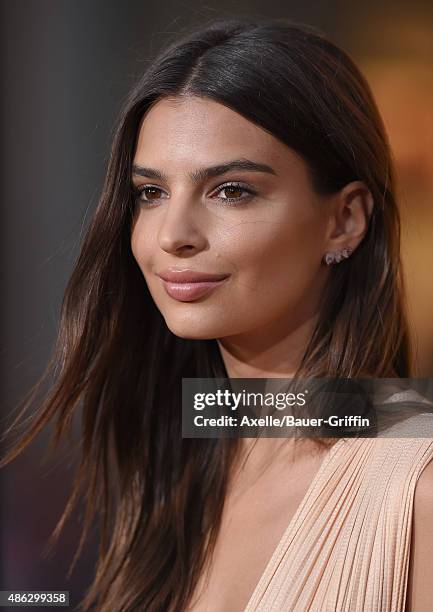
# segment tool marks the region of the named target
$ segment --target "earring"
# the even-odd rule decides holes
[[[334,263],[338,263],[347,258],[351,255],[352,251],[351,247],[347,247],[341,251],[331,252],[326,253],[324,257],[324,261],[326,265],[330,265]]]

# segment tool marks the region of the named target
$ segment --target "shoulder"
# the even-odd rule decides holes
[[[433,454],[426,465],[421,472],[417,480],[415,491],[414,504],[425,510],[433,510]]]
[[[432,456],[418,477],[415,487],[413,505],[414,542],[418,544],[418,539],[431,547],[432,558],[429,560],[433,563],[433,456]]]
[[[433,582],[432,578],[433,572],[432,568],[433,562],[433,456],[419,474],[415,487],[413,502],[413,511],[410,555],[407,596],[408,609],[412,612],[431,612],[433,597]]]

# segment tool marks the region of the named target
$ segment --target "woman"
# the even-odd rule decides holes
[[[430,491],[433,448],[431,439],[328,438],[289,440],[240,438],[188,439],[181,437],[181,377],[279,378],[294,377],[406,377],[410,375],[409,345],[399,255],[399,223],[390,153],[382,123],[366,81],[346,54],[316,32],[279,20],[256,22],[223,19],[198,30],[165,49],[150,66],[125,103],[114,141],[105,187],[65,294],[57,347],[46,376],[55,375],[54,385],[27,432],[3,462],[11,460],[51,419],[57,417],[56,443],[65,435],[79,406],[83,412],[83,455],[71,501],[56,532],[57,536],[81,489],[89,492],[87,521],[77,556],[95,512],[102,517],[101,550],[94,582],[81,609],[166,611],[317,610],[401,611],[410,595],[414,611],[425,610],[433,591],[421,571],[433,536],[416,524],[409,593],[408,542],[412,507],[432,519],[432,503],[425,494],[415,499],[414,490]]]

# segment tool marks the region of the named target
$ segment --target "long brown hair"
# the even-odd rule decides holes
[[[131,189],[131,166],[140,120],[151,105],[165,96],[196,95],[222,103],[273,134],[305,159],[317,193],[334,193],[352,180],[364,180],[374,197],[374,206],[366,236],[352,256],[331,270],[321,315],[298,370],[299,377],[405,377],[410,375],[408,328],[404,310],[400,254],[400,221],[394,193],[394,180],[390,152],[384,128],[370,90],[362,74],[346,54],[317,31],[282,20],[254,20],[231,19],[213,22],[183,36],[158,55],[126,100],[115,135],[104,188],[65,293],[57,342],[44,376],[31,392],[11,431],[20,433],[1,465],[14,459],[51,420],[55,420],[52,450],[68,435],[76,411],[82,411],[82,452],[70,500],[52,536],[55,541],[83,491],[87,497],[86,520],[73,567],[95,517],[101,520],[100,544],[95,579],[82,603],[82,610],[124,611],[173,612],[185,610],[218,533],[230,469],[238,447],[236,439],[181,439],[181,377],[227,377],[216,340],[183,340],[170,332],[155,305],[131,251],[130,236],[134,205]],[[49,389],[28,422],[22,418],[48,380]]]

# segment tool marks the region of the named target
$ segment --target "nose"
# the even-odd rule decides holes
[[[207,241],[202,226],[200,229],[200,218],[191,199],[176,197],[172,196],[161,220],[161,225],[158,232],[158,241],[160,248],[169,253],[178,255],[187,254],[192,254],[201,251],[206,247]]]

